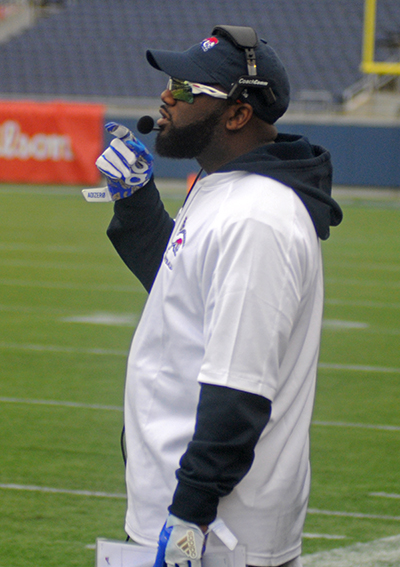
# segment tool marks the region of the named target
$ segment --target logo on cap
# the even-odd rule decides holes
[[[204,39],[201,44],[202,50],[205,52],[212,48],[219,43],[217,38],[216,37],[212,37],[210,38]]]

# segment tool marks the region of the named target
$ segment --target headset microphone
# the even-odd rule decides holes
[[[154,130],[160,130],[160,128],[156,127],[154,127],[154,119],[150,116],[147,115],[140,118],[137,123],[137,130],[142,134],[147,134]]]

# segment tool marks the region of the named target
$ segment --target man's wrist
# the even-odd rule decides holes
[[[216,517],[219,500],[218,496],[202,489],[182,482],[179,482],[175,491],[171,505],[169,508],[170,513],[189,522],[191,522],[201,527],[207,527]]]

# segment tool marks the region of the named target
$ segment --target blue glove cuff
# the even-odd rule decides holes
[[[158,545],[158,549],[154,565],[154,567],[165,567],[165,553],[166,547],[170,537],[173,527],[171,526],[167,528],[165,523],[160,533],[159,538]]]

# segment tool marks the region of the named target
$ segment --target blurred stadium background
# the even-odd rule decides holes
[[[101,183],[93,161],[108,142],[103,123],[113,119],[133,128],[141,115],[158,116],[159,96],[166,78],[145,63],[145,48],[183,49],[209,34],[215,23],[250,25],[278,51],[291,77],[292,99],[288,113],[277,123],[279,130],[304,134],[331,150],[334,166],[334,193],[346,212],[343,223],[324,244],[326,303],[312,441],[313,486],[304,537],[304,563],[306,567],[399,567],[400,563],[400,425],[398,402],[400,397],[399,298],[400,248],[400,0],[391,0],[135,0],[0,0],[0,373],[0,566],[90,567],[93,563],[96,536],[124,540],[124,474],[119,445],[126,353],[147,294],[119,260],[105,236],[112,205],[89,205],[80,196],[80,187]],[[197,170],[196,163],[156,159],[156,172],[167,209],[174,215],[185,195],[187,177]],[[143,140],[151,147],[152,133]]]
[[[400,183],[400,160],[392,148],[400,146],[400,5],[398,0],[247,0],[245,7],[239,0],[175,0],[164,2],[156,0],[0,0],[0,100],[62,101],[104,104],[106,119],[119,119],[134,127],[136,119],[147,113],[158,117],[159,96],[164,87],[165,77],[147,64],[144,54],[147,48],[185,49],[199,38],[208,37],[214,24],[224,22],[252,26],[277,50],[288,70],[292,89],[292,98],[288,113],[278,122],[279,128],[312,136],[314,141],[330,148],[334,159],[336,184],[349,185],[398,187]],[[361,59],[368,56],[364,42],[364,18],[367,4],[374,15],[372,59],[393,64],[390,72],[385,68],[361,70]],[[157,159],[157,175],[164,177],[185,177],[196,165]],[[371,29],[368,42],[371,48]]]

